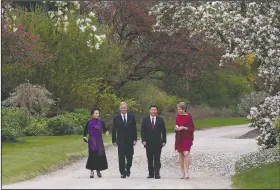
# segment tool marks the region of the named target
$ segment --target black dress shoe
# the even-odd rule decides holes
[[[162,177],[160,175],[156,175],[155,178],[156,179],[160,179]]]
[[[97,175],[100,179],[102,176],[100,172],[101,171],[97,171]]]
[[[121,175],[121,178],[126,178],[126,175]]]
[[[130,177],[130,171],[128,169],[126,173],[127,177]]]
[[[152,175],[148,175],[147,179],[148,178],[154,178],[154,176]]]

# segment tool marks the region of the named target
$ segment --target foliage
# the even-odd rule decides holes
[[[238,113],[242,116],[247,116],[250,112],[251,107],[255,107],[261,104],[269,94],[263,91],[259,91],[261,92],[252,92],[247,95],[241,99],[241,101],[238,105]]]
[[[2,141],[5,140],[10,141],[14,141],[18,138],[24,136],[24,132],[25,128],[29,125],[31,115],[30,117],[29,113],[22,109],[13,107],[2,107],[1,114],[1,135]]]
[[[52,135],[69,135],[78,134],[82,134],[83,129],[80,125],[75,122],[75,120],[69,119],[69,115],[68,117],[64,115],[61,115],[48,119],[47,124],[48,128],[51,132]]]
[[[46,118],[42,118],[38,117],[39,118],[32,118],[29,124],[24,130],[24,135],[29,136],[47,136],[51,134],[47,126],[47,120]]]
[[[261,2],[225,2],[221,1],[196,3],[181,1],[169,1],[167,2],[160,2],[151,8],[150,14],[155,15],[157,20],[155,27],[156,31],[166,32],[172,35],[182,28],[187,28],[193,31],[191,35],[202,34],[206,39],[226,48],[225,54],[222,56],[221,63],[228,59],[234,59],[255,52],[256,60],[260,62],[258,73],[261,80],[259,84],[263,90],[265,90],[274,95],[279,91],[280,75],[280,67],[278,63],[280,55],[279,46],[279,9],[279,1]]]
[[[245,77],[233,73],[227,72],[223,72],[215,71],[217,72],[206,73],[202,76],[190,82],[190,91],[188,92],[189,100],[194,104],[207,104],[212,107],[216,106],[217,107],[228,107],[231,105],[236,105],[239,101],[239,99],[252,90],[252,88]]]
[[[165,110],[168,112],[170,112],[175,113],[177,111],[177,107],[176,105],[180,102],[184,100],[182,99],[181,99],[175,96],[165,96],[167,97],[163,97],[156,99],[155,103],[158,107],[158,108],[161,112]]]
[[[192,114],[193,119],[203,119],[215,117],[221,118],[228,117],[232,117],[236,116],[233,111],[232,109],[224,107],[211,107],[208,105],[190,105],[192,106],[188,106],[187,111],[188,112]]]
[[[2,104],[4,106],[10,106],[19,107],[27,110],[32,114],[44,116],[46,115],[51,106],[55,105],[54,101],[51,97],[52,94],[44,87],[39,85],[33,85],[29,83],[24,83],[15,88],[14,91],[9,98],[3,101]]]
[[[124,51],[123,55],[121,57],[127,68],[123,71],[121,80],[115,88],[117,90],[127,82],[145,79],[158,79],[169,78],[170,75],[176,75],[181,78],[190,79],[200,74],[202,70],[208,70],[216,65],[212,63],[219,61],[219,58],[222,54],[222,49],[220,48],[213,47],[213,45],[202,41],[202,38],[198,37],[194,38],[189,38],[187,33],[178,33],[171,37],[169,35],[162,33],[153,33],[153,25],[156,21],[154,17],[148,14],[149,8],[155,2],[150,2],[129,0],[127,1],[91,1],[87,2],[87,10],[94,10],[99,16],[101,21],[112,25],[112,34],[111,40],[115,43],[123,45]]]
[[[143,113],[147,113],[150,105],[155,104],[159,107],[158,108],[159,113],[160,113],[166,109],[169,111],[174,111],[175,108],[176,110],[176,104],[180,102],[182,100],[181,99],[175,96],[170,96],[160,88],[157,86],[160,86],[153,81],[149,80],[143,80],[141,81],[135,81],[126,83],[121,89],[116,92],[118,96],[129,98],[133,98],[136,101],[137,105],[138,111]]]
[[[68,109],[72,109],[78,107],[88,107],[96,104],[96,100],[103,92],[106,89],[120,78],[119,71],[123,66],[119,62],[120,48],[115,45],[108,43],[107,39],[104,39],[104,33],[108,33],[110,29],[104,25],[97,25],[96,17],[93,17],[91,13],[87,14],[77,14],[69,12],[64,12],[67,16],[67,21],[62,22],[63,27],[67,22],[67,30],[60,31],[54,27],[56,19],[59,20],[59,18],[53,17],[52,19],[47,17],[42,11],[38,10],[21,18],[26,24],[26,29],[40,35],[42,41],[46,43],[49,49],[51,49],[53,54],[56,54],[56,58],[54,62],[50,63],[45,71],[50,76],[45,76],[44,80],[46,85],[55,95],[61,99],[59,106]],[[96,45],[93,44],[88,47],[89,39],[93,43],[99,43],[98,48],[90,48]],[[79,25],[82,23],[91,27],[86,29],[84,27]],[[34,19],[40,24],[35,24]]]
[[[235,60],[241,57],[244,59],[246,55],[254,54],[258,72],[256,80],[260,90],[268,92],[270,96],[264,104],[259,106],[261,110],[258,114],[257,108],[252,108],[252,113],[250,117],[253,120],[251,125],[263,129],[262,137],[258,138],[258,144],[265,148],[273,147],[276,144],[274,131],[272,127],[275,118],[275,114],[279,109],[279,105],[275,100],[279,97],[280,77],[280,70],[279,59],[280,55],[279,46],[280,41],[278,36],[280,35],[279,24],[280,20],[279,7],[279,1],[261,2],[235,2],[231,1],[227,2],[220,1],[195,3],[182,1],[171,1],[165,2],[161,1],[152,7],[150,13],[156,17],[155,31],[164,32],[173,35],[185,28],[193,31],[191,36],[199,35],[203,35],[205,40],[209,40],[218,46],[227,48],[220,62],[221,67],[227,60]],[[267,105],[269,101],[270,106]],[[274,107],[271,109],[272,104]]]
[[[20,14],[26,15],[25,13],[17,12],[13,9],[9,11],[3,7],[2,12],[4,9],[4,15],[2,13],[2,31],[1,35],[2,39],[1,44],[3,48],[1,50],[2,60],[1,58],[2,68],[2,84],[5,88],[2,100],[7,98],[10,91],[24,81],[24,80],[32,78],[33,83],[39,84],[43,81],[42,77],[47,63],[53,59],[53,57],[50,53],[40,41],[39,35],[24,30],[24,24],[15,22],[13,23],[17,30],[10,30],[7,26],[11,23],[11,18],[15,18]],[[8,11],[9,14],[5,14]]]
[[[26,46],[30,47],[28,52],[34,52],[34,57],[39,59],[44,62],[37,64],[28,64],[28,69],[25,69],[25,60],[33,60],[31,56],[18,57],[18,64],[14,65],[7,65],[4,69],[5,82],[9,87],[14,80],[13,88],[21,81],[28,79],[31,83],[38,84],[43,84],[57,97],[61,100],[58,106],[64,109],[70,110],[77,107],[90,107],[95,104],[98,98],[108,86],[113,85],[118,82],[120,77],[119,73],[123,68],[123,64],[118,64],[121,51],[121,47],[108,42],[106,36],[110,31],[110,27],[98,24],[97,18],[93,12],[80,12],[80,4],[77,2],[46,2],[52,4],[52,8],[47,14],[39,6],[30,12],[26,12],[19,10],[6,10],[12,18],[15,13],[16,17],[15,23],[18,29],[10,35],[18,35],[22,32],[27,37],[32,34],[36,40],[32,38],[31,45],[27,39]],[[41,59],[38,52],[43,47],[50,54],[52,59]],[[12,38],[8,38],[6,43],[16,46]],[[17,55],[15,51],[9,51],[6,57]],[[32,51],[30,48],[36,45],[38,51]]]

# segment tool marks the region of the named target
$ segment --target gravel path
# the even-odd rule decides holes
[[[106,152],[109,166],[108,170],[102,172],[104,178],[99,178],[89,179],[89,171],[85,169],[86,158],[61,170],[26,181],[4,186],[1,188],[10,189],[58,189],[62,188],[75,189],[97,189],[101,188],[110,189],[136,188],[137,189],[157,189],[161,188],[176,189],[199,189],[204,188],[227,189],[231,188],[231,181],[230,177],[234,172],[234,163],[242,154],[246,154],[250,152],[257,151],[257,146],[254,139],[235,139],[251,130],[247,125],[236,126],[222,127],[196,131],[194,144],[191,151],[190,179],[186,180],[180,179],[180,172],[177,153],[174,150],[174,145],[175,139],[173,134],[168,135],[167,141],[167,145],[163,148],[161,160],[162,164],[161,174],[162,178],[158,180],[146,178],[148,174],[145,150],[139,140],[135,147],[135,151],[131,173],[131,178],[121,179],[118,169],[117,148],[110,146]]]

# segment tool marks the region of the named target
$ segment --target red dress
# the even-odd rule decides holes
[[[182,129],[184,130],[179,131],[175,131],[175,150],[178,150],[178,152],[190,151],[190,149],[193,143],[193,135],[195,128],[193,122],[192,117],[190,114],[184,115],[179,115],[179,113],[176,117],[176,125],[188,127],[188,130]]]

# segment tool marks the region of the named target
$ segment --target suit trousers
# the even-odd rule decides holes
[[[150,176],[159,175],[159,173],[161,166],[160,158],[161,156],[162,146],[151,146],[147,145],[146,148],[146,153],[148,161],[148,166],[149,174]]]
[[[127,170],[129,172],[132,165],[133,156],[134,152],[133,142],[131,141],[123,141],[125,142],[121,145],[118,145],[118,150],[119,166],[119,170],[121,175],[125,175]]]

